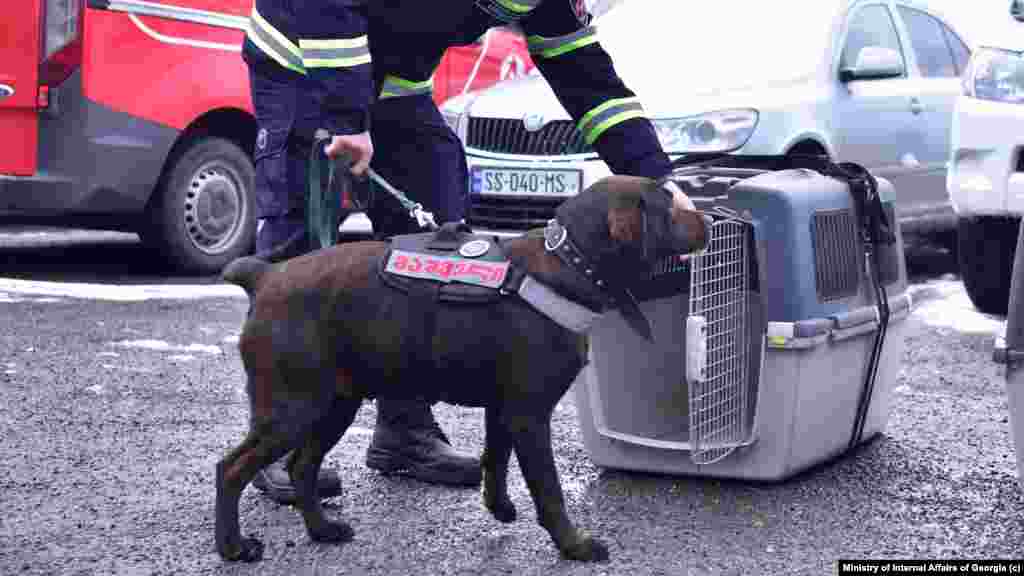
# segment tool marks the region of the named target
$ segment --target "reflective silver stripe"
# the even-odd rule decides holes
[[[108,10],[162,18],[181,21],[191,22],[244,31],[248,29],[248,18],[236,15],[139,0],[110,0],[104,8]]]
[[[629,119],[644,117],[644,112],[638,98],[621,98],[608,101],[588,112],[580,121],[578,125],[580,130],[584,135],[585,140],[588,145],[593,144],[602,133],[613,126]]]
[[[560,325],[576,333],[586,333],[602,315],[594,312],[574,302],[563,297],[544,284],[527,275],[521,284],[518,293],[524,300],[540,312],[553,320]]]
[[[350,39],[299,39],[303,65],[307,68],[320,67],[335,68],[356,66],[369,63],[371,58],[366,35]]]
[[[433,78],[423,81],[417,82],[404,79],[394,76],[389,75],[385,77],[381,90],[380,99],[395,97],[409,96],[427,94],[431,94],[433,89]]]
[[[247,37],[266,54],[283,66],[300,73],[305,73],[300,49],[283,34],[277,30],[259,14],[254,4],[251,15]]]
[[[539,36],[531,36],[527,39],[530,55],[538,55],[543,58],[550,58],[567,53],[587,45],[593,44],[598,41],[596,30],[592,25],[568,35],[551,38],[546,38]]]

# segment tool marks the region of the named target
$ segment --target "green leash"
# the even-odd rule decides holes
[[[334,184],[339,164],[346,168],[351,163],[348,158],[343,158],[340,163],[327,157],[324,147],[332,140],[327,131],[321,129],[316,132],[310,156],[308,187],[306,197],[305,223],[308,236],[320,249],[337,243],[339,236],[340,216],[342,211],[340,194],[334,193]],[[432,213],[425,211],[420,203],[413,202],[404,194],[389,183],[372,169],[368,169],[368,174],[372,182],[392,195],[418,224],[421,228],[438,229]],[[357,208],[365,209],[357,203]]]
[[[305,221],[308,238],[318,249],[336,244],[339,236],[338,228],[341,209],[341,198],[336,194],[332,193],[335,174],[334,162],[330,162],[323,150],[325,142],[329,142],[329,136],[325,139],[318,129],[311,151],[309,165],[309,175],[306,199]]]

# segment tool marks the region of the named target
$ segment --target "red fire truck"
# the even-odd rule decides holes
[[[246,72],[239,51],[253,0],[54,0],[19,0],[0,3],[0,139],[0,219],[5,222],[28,221],[54,225],[134,231],[178,271],[213,274],[229,261],[251,249],[254,235],[252,146],[256,134]],[[465,48],[453,62],[443,62],[438,70],[438,100],[460,90],[468,79],[475,90],[502,76],[529,70],[529,57],[521,39],[502,31],[502,40],[488,44],[507,53],[481,54],[484,43],[467,48],[479,58],[466,57]]]

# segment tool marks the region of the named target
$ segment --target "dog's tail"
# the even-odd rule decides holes
[[[250,256],[236,259],[227,265],[223,270],[221,276],[223,280],[242,287],[251,298],[258,289],[265,274],[272,265],[266,261],[260,258]]]
[[[271,265],[300,255],[308,252],[312,249],[307,235],[304,229],[298,229],[287,240],[271,250],[256,253],[252,256],[237,259],[228,264],[223,270],[221,275],[223,280],[243,287],[250,297],[256,292],[266,271]]]

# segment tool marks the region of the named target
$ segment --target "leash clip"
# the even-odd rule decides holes
[[[438,227],[432,213],[424,210],[423,209],[421,203],[416,203],[410,211],[411,217],[415,219],[420,227],[423,228],[437,229]]]

